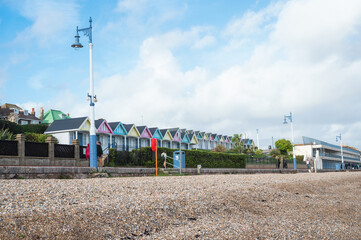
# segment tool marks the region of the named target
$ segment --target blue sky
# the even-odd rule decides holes
[[[361,2],[351,0],[346,2],[318,0],[244,1],[191,1],[135,0],[101,1],[70,0],[66,1],[0,1],[0,103],[15,103],[24,108],[60,109],[74,117],[88,115],[86,96],[89,88],[89,53],[86,36],[79,39],[85,48],[76,51],[70,47],[74,40],[76,26],[87,28],[89,17],[93,18],[94,67],[95,91],[99,101],[96,106],[96,117],[116,121],[162,127],[179,127],[223,134],[241,133],[256,139],[256,129],[259,129],[261,148],[271,144],[271,138],[290,138],[290,127],[282,125],[283,116],[293,111],[296,142],[301,142],[301,136],[315,137],[328,142],[334,142],[335,136],[341,133],[345,143],[360,148],[361,117],[358,110],[361,102],[359,95],[361,71],[361,43],[360,38]]]

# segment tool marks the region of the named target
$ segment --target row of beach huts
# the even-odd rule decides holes
[[[101,142],[103,149],[114,148],[120,151],[128,151],[150,146],[152,138],[157,139],[160,147],[172,148],[179,149],[181,143],[181,149],[198,149],[213,150],[217,145],[221,145],[230,150],[233,146],[230,136],[219,134],[176,128],[167,128],[161,129],[157,127],[137,126],[134,124],[127,124],[120,122],[108,122],[104,119],[99,119],[95,121],[97,140]],[[76,118],[63,119],[52,122],[45,132],[45,134],[50,134],[57,138],[60,144],[72,144],[73,139],[78,139],[81,146],[86,146],[89,142],[90,121],[88,117],[80,117]]]

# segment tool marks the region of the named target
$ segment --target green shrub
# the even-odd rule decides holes
[[[216,152],[227,152],[226,146],[225,148],[223,145],[217,145],[214,149],[213,151]]]
[[[14,140],[15,138],[14,134],[7,129],[3,130],[4,129],[0,129],[0,140]]]
[[[29,132],[34,133],[43,134],[48,127],[48,125],[44,124],[29,124],[25,125],[21,125],[22,131],[23,132]]]
[[[6,130],[4,129],[9,129],[10,132],[14,134],[24,133],[23,132],[21,125],[19,125],[15,123],[8,121],[4,120],[0,120],[0,129]]]
[[[24,133],[25,137],[25,141],[36,142],[41,143],[45,143],[47,138],[53,135],[43,134],[42,134],[26,132]],[[58,143],[58,140],[56,139],[55,143]]]
[[[245,168],[245,155],[241,154],[218,153],[209,151],[191,150],[181,150],[185,151],[186,159],[186,168],[196,168],[198,164],[205,168]],[[126,152],[120,152],[110,149],[109,158],[110,159],[109,164],[112,164],[114,166],[130,166],[155,167],[155,161],[154,154],[150,147],[145,147],[138,150],[134,150],[128,153]],[[173,152],[179,149],[158,148],[158,167],[163,167],[163,162],[161,158],[161,155],[164,151],[168,156],[173,157]],[[166,161],[172,162],[171,158]]]

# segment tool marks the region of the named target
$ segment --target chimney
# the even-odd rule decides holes
[[[42,106],[40,109],[40,120],[42,123],[44,116],[44,111]]]
[[[31,114],[35,116],[35,109],[33,107],[32,110]]]

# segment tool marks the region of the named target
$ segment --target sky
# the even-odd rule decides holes
[[[98,1],[76,0],[59,1],[45,0],[0,0],[0,104],[12,103],[29,110],[34,107],[38,115],[40,107],[60,110],[74,117],[89,115],[89,104],[86,97],[89,90],[89,55],[88,38],[81,34],[80,41],[85,47],[76,51],[69,46],[74,43],[75,27],[84,28],[89,26],[89,17],[93,18],[93,60],[95,93],[99,101],[95,105],[96,118],[161,128],[178,127],[227,135],[240,134],[256,141],[258,128],[260,148],[267,148],[272,142],[282,138],[291,139],[291,126],[283,124],[283,118],[292,112],[295,143],[302,143],[302,136],[311,137],[335,144],[336,135],[341,134],[343,143],[361,149],[361,0],[282,0],[278,1],[224,0],[118,0]]]

